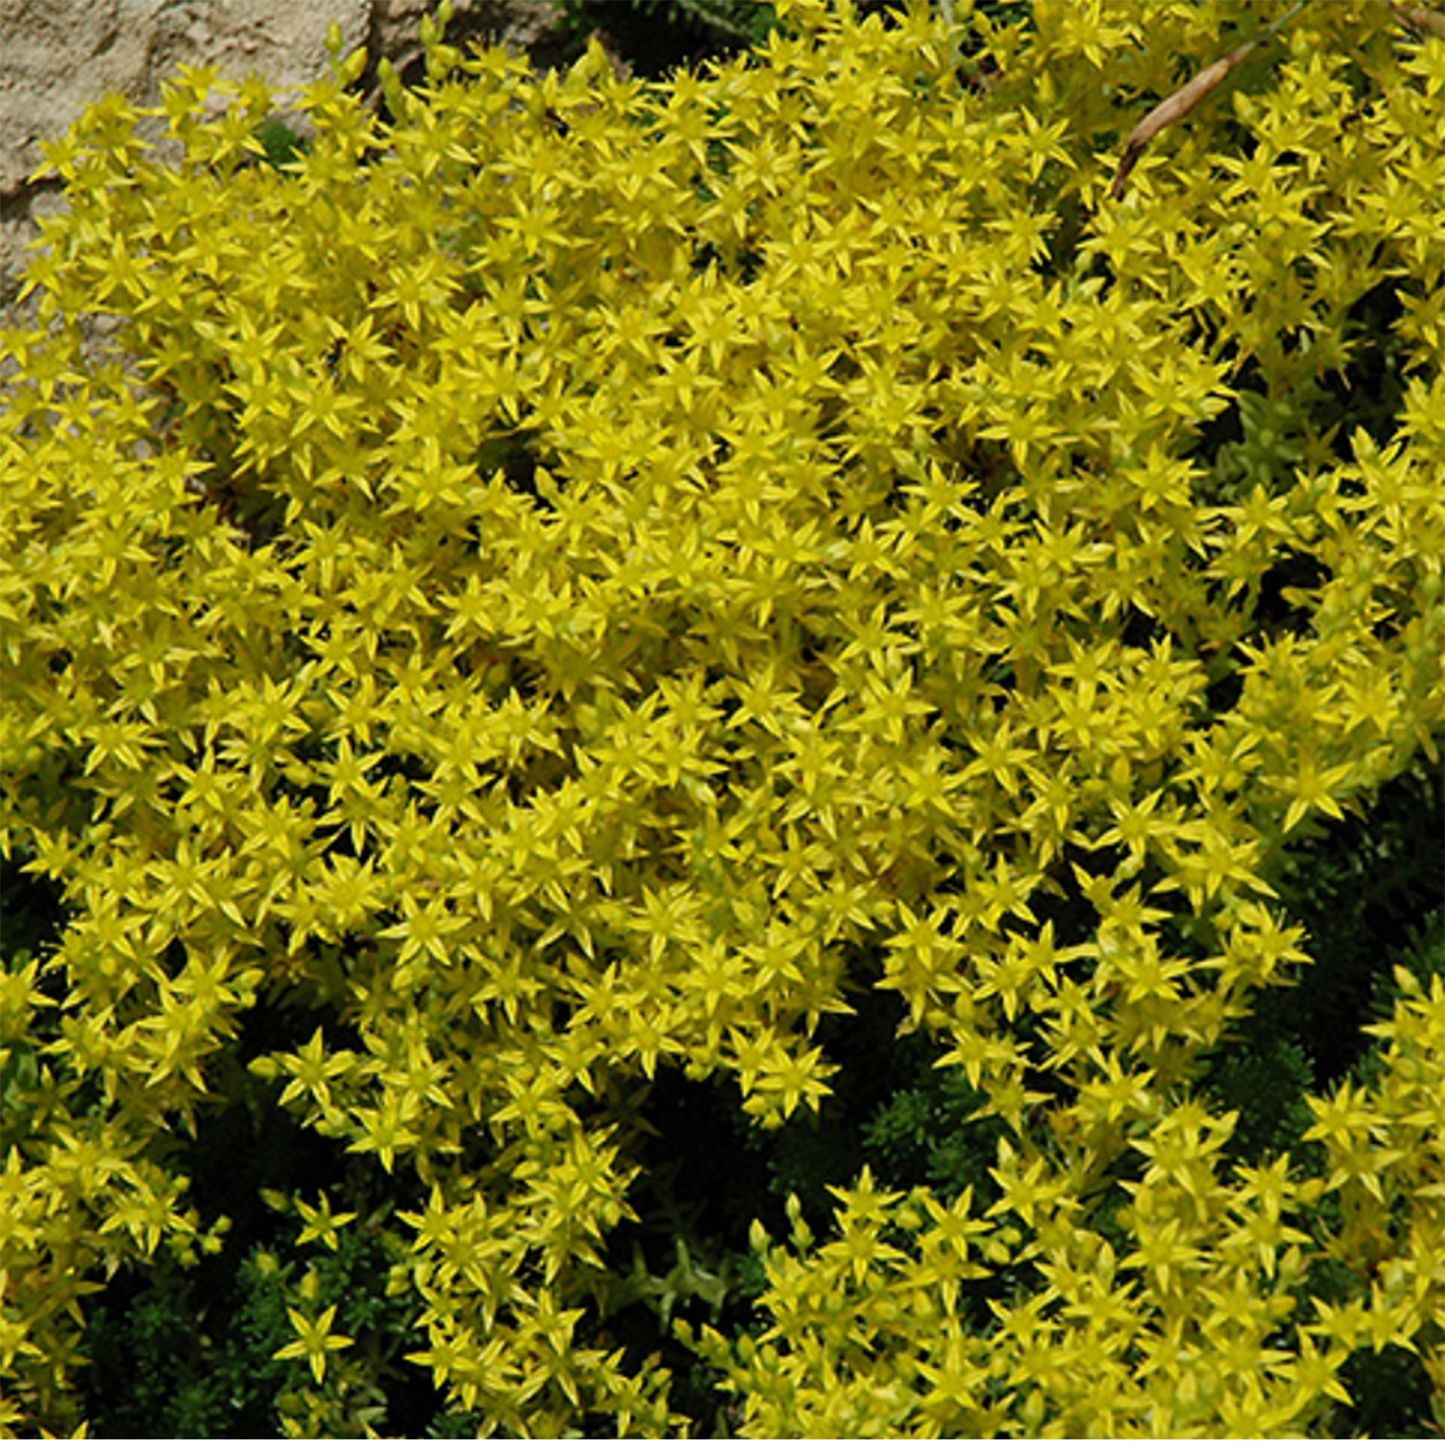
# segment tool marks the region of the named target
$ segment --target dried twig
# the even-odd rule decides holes
[[[1418,31],[1432,34],[1445,39],[1445,13],[1412,4],[1399,3],[1395,0],[1387,0],[1388,8],[1394,16]]]
[[[1122,193],[1125,181],[1148,143],[1168,126],[1185,115],[1218,85],[1256,46],[1269,37],[1302,9],[1307,0],[1298,0],[1294,6],[1260,33],[1205,69],[1155,107],[1135,128],[1126,141],[1124,151],[1110,191],[1110,200],[1118,200]]]

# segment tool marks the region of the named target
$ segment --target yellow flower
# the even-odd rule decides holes
[[[322,1191],[319,1206],[313,1207],[297,1200],[298,1209],[306,1224],[298,1236],[298,1244],[304,1244],[318,1237],[331,1248],[336,1249],[339,1245],[338,1227],[347,1223],[358,1217],[354,1212],[332,1213],[327,1194]]]
[[[336,1311],[336,1305],[327,1307],[314,1322],[301,1311],[294,1308],[287,1309],[292,1325],[299,1337],[273,1354],[275,1359],[306,1358],[318,1383],[323,1380],[329,1353],[351,1346],[354,1341],[351,1337],[329,1333]]]

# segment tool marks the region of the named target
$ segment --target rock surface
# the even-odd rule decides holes
[[[162,82],[181,64],[215,64],[236,79],[256,72],[277,90],[302,85],[324,73],[329,61],[324,38],[333,21],[340,25],[346,52],[365,44],[372,65],[386,55],[404,75],[420,56],[419,27],[436,0],[0,0],[0,307],[13,301],[38,218],[63,203],[56,180],[34,179],[45,160],[40,141],[64,131],[88,105],[117,90],[141,106],[159,101]],[[489,39],[525,50],[542,64],[565,48],[558,9],[546,0],[455,0],[449,40]]]

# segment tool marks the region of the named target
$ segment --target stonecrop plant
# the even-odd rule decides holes
[[[386,1285],[421,1336],[408,1362],[483,1434],[680,1433],[671,1371],[607,1340],[608,1241],[634,1211],[650,1089],[675,1075],[734,1092],[759,1131],[821,1107],[856,1060],[825,1053],[823,1021],[888,1005],[978,1097],[998,1136],[988,1173],[955,1194],[860,1177],[839,1188],[835,1226],[756,1242],[767,1273],[752,1330],[678,1329],[751,1436],[1333,1434],[1348,1417],[1350,1362],[1388,1347],[1419,1358],[1435,1429],[1445,1429],[1445,991],[1402,967],[1374,1078],[1313,1097],[1299,1148],[1246,1159],[1199,1083],[1205,1062],[1266,992],[1309,982],[1311,944],[1271,884],[1292,846],[1437,749],[1445,724],[1444,41],[1378,0],[1305,4],[1113,183],[1140,116],[1287,10],[1273,0],[1053,0],[857,17],[847,5],[794,0],[756,53],[651,84],[619,78],[596,46],[568,73],[541,76],[499,50],[460,54],[432,27],[426,86],[389,85],[384,118],[353,94],[357,55],[304,98],[305,147],[266,164],[267,87],[183,71],[153,112],[106,100],[51,150],[68,199],[27,273],[34,320],[5,334],[0,432],[0,844],[64,895],[59,943],[4,972],[0,1419],[18,1434],[81,1428],[85,1311],[116,1270],[219,1250],[227,1222],[200,1215],[173,1140],[205,1134],[240,1076],[316,1138],[395,1180],[400,1257]],[[278,1430],[376,1433],[349,1300],[297,1266]],[[336,1195],[297,1195],[297,1249],[323,1263],[365,1214]]]

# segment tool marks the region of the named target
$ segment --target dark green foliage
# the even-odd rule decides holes
[[[1291,1039],[1311,1061],[1314,1092],[1332,1086],[1360,1061],[1371,1042],[1361,1031],[1381,988],[1391,991],[1394,962],[1417,964],[1441,957],[1440,911],[1445,905],[1445,773],[1424,760],[1383,788],[1364,817],[1344,819],[1290,850],[1276,883],[1289,914],[1307,926],[1312,963],[1298,988],[1270,991],[1247,1026],[1253,1037]]]
[[[309,149],[308,141],[278,116],[269,116],[256,127],[255,134],[265,150],[265,161],[273,167],[279,169],[295,160]]]
[[[355,1354],[366,1360],[366,1378],[390,1380],[388,1430],[415,1436],[435,1414],[439,1402],[423,1377],[400,1366],[401,1355],[423,1342],[412,1326],[409,1302],[386,1293],[391,1267],[402,1258],[399,1241],[386,1227],[392,1204],[382,1203],[364,1222],[338,1232],[338,1249],[317,1254],[294,1247],[299,1222],[293,1208],[280,1206],[289,1194],[313,1203],[321,1190],[348,1200],[383,1197],[390,1187],[379,1170],[304,1132],[292,1116],[276,1106],[274,1089],[228,1058],[220,1092],[228,1101],[193,1138],[176,1137],[171,1164],[192,1180],[191,1197],[205,1220],[226,1219],[231,1225],[221,1252],[185,1268],[163,1254],[146,1269],[127,1268],[105,1288],[88,1320],[87,1351],[93,1362],[85,1377],[89,1416],[101,1435],[151,1438],[273,1436],[279,1431],[278,1400],[312,1381],[306,1362],[271,1358],[295,1336],[287,1315],[309,1268],[317,1300],[338,1305],[338,1326],[356,1339]],[[279,1016],[262,1009],[252,1016],[252,1031],[279,1026]]]
[[[1445,974],[1445,902],[1422,918],[1410,932],[1404,947],[1400,951],[1395,961],[1423,980]],[[1389,1017],[1399,993],[1398,985],[1392,976],[1376,975],[1369,1010],[1374,1021]],[[1372,1054],[1361,1067],[1363,1072],[1372,1068]]]
[[[88,1381],[95,1432],[104,1437],[168,1438],[243,1435],[266,1436],[276,1432],[274,1398],[287,1380],[297,1374],[296,1365],[269,1358],[291,1338],[274,1258],[257,1249],[247,1257],[230,1289],[200,1290],[195,1277],[174,1267],[156,1267],[144,1281],[131,1274],[114,1282],[90,1319]]]
[[[18,849],[10,858],[0,857],[0,956],[13,961],[22,954],[37,955],[46,947],[57,941],[63,924],[63,910],[59,892],[42,877],[27,870],[28,854]]]
[[[985,1101],[960,1072],[928,1070],[920,1073],[916,1084],[896,1092],[865,1126],[863,1133],[876,1174],[895,1188],[924,1184],[948,1198],[971,1186],[981,1198],[993,1191],[986,1170],[996,1160],[997,1141],[1004,1128],[996,1118],[980,1120],[973,1117]]]
[[[614,40],[640,74],[653,74],[710,56],[722,56],[763,41],[778,23],[771,6],[751,0],[562,0],[561,8],[570,28],[583,33],[599,28]]]
[[[1321,404],[1341,412],[1347,405],[1353,425],[1363,425],[1379,443],[1386,441],[1391,434],[1392,418],[1397,415],[1404,397],[1408,356],[1400,343],[1397,327],[1405,309],[1399,284],[1387,278],[1368,290],[1349,310],[1346,329],[1350,350],[1348,365],[1328,378]]]
[[[1232,1157],[1253,1164],[1295,1145],[1312,1120],[1304,1102],[1304,1094],[1312,1085],[1312,1070],[1301,1044],[1287,1037],[1268,1037],[1251,1028],[1233,1047],[1221,1053],[1210,1073],[1210,1090],[1220,1111],[1237,1111],[1239,1118],[1229,1146]]]
[[[281,1396],[311,1387],[306,1361],[273,1359],[274,1354],[294,1337],[287,1310],[296,1304],[304,1263],[290,1246],[253,1243],[243,1254],[238,1240],[217,1258],[185,1270],[169,1261],[157,1261],[148,1272],[128,1271],[113,1281],[90,1316],[86,1345],[92,1361],[86,1375],[89,1414],[99,1435],[150,1438],[276,1436]],[[401,1355],[423,1342],[411,1326],[409,1303],[386,1292],[391,1267],[401,1259],[398,1240],[385,1229],[385,1205],[359,1228],[340,1231],[337,1250],[313,1260],[315,1297],[338,1303],[338,1325],[353,1336],[368,1380],[386,1380],[392,1388],[376,1403],[377,1425],[395,1434],[414,1435],[446,1421],[437,1415],[438,1398],[415,1371],[400,1368]],[[271,1214],[272,1227],[257,1234],[289,1235],[295,1227]]]
[[[1377,1353],[1365,1350],[1357,1351],[1346,1365],[1342,1377],[1356,1404],[1350,1415],[1348,1429],[1351,1437],[1371,1439],[1416,1439],[1439,1438],[1429,1419],[1429,1380],[1419,1357],[1391,1344]]]

